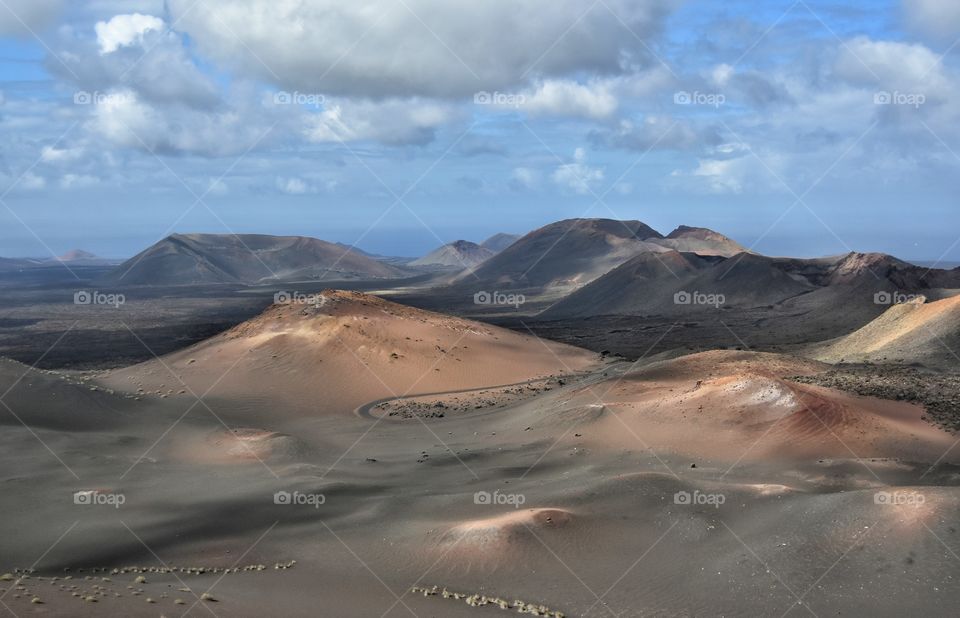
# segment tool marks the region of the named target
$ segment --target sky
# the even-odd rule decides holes
[[[460,238],[477,241],[498,232],[524,233],[556,220],[579,217],[639,219],[666,233],[680,224],[709,227],[769,255],[813,256],[878,250],[907,259],[960,261],[960,3],[941,0],[510,0],[87,0],[0,0],[0,256],[51,256],[79,247],[105,257],[126,258],[173,232],[296,234],[352,244],[372,253],[413,256]]]

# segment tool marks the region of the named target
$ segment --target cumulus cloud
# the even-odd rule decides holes
[[[331,101],[323,111],[307,117],[305,134],[309,140],[320,143],[329,142],[333,143],[371,140],[390,145],[423,145],[433,141],[437,129],[455,118],[453,108],[446,104],[417,99],[378,102],[372,101]]]
[[[574,153],[573,162],[564,164],[557,167],[552,176],[553,181],[560,186],[572,190],[577,193],[584,194],[590,191],[592,186],[603,180],[604,174],[603,169],[589,167],[586,162],[586,152],[581,148],[577,148]]]
[[[398,3],[382,3],[371,0],[318,0],[311,2],[267,0],[240,0],[228,3],[196,3],[191,0],[169,0],[171,18],[198,43],[203,51],[223,64],[286,88],[342,96],[389,97],[467,97],[480,90],[510,90],[525,86],[534,77],[568,77],[578,73],[619,74],[630,71],[626,67],[653,64],[643,38],[656,35],[675,0],[612,0],[586,8],[581,0],[487,0],[483,2],[450,2],[446,0],[410,0]]]
[[[136,44],[142,44],[146,33],[153,31],[162,31],[165,27],[165,22],[158,17],[136,13],[113,16],[108,22],[99,22],[95,25],[95,29],[101,54],[106,54],[114,52],[121,48]]]
[[[571,80],[548,80],[541,83],[534,89],[524,95],[523,109],[529,112],[563,116],[578,116],[595,119],[609,118],[617,110],[618,101],[612,90],[610,81],[595,81],[585,85]]]
[[[940,56],[922,44],[915,44],[892,41],[879,41],[864,37],[857,37],[847,42],[840,52],[835,68],[837,75],[854,83],[874,84],[891,88],[906,87],[929,89],[939,77]]]
[[[128,91],[114,93],[95,106],[90,127],[116,146],[142,150],[155,154],[180,155],[186,153],[212,157],[242,154],[260,143],[269,143],[270,125],[264,126],[263,122],[257,122],[254,113],[231,110],[204,112],[187,108],[175,108],[159,107],[138,99],[135,93]]]
[[[83,148],[58,148],[54,146],[44,146],[41,151],[41,161],[48,163],[59,163],[72,162],[81,158],[84,154]]]
[[[100,22],[96,26],[98,40],[96,45],[80,34],[69,31],[64,46],[57,59],[47,61],[48,69],[62,79],[73,84],[77,90],[90,93],[124,89],[135,92],[139,99],[156,103],[185,105],[197,108],[210,109],[222,105],[220,89],[209,76],[202,71],[188,49],[182,35],[167,30],[159,18],[137,14],[117,16],[107,22]]]
[[[280,192],[291,195],[302,195],[313,191],[313,188],[300,178],[291,177],[289,178],[277,178],[277,188]]]
[[[540,179],[540,174],[535,170],[524,167],[516,167],[512,172],[509,184],[512,189],[516,191],[530,190],[535,188],[539,185]]]

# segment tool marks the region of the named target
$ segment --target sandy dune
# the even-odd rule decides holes
[[[828,362],[852,362],[865,361],[882,362],[921,363],[932,366],[955,367],[960,361],[957,356],[960,352],[960,295],[955,297],[927,303],[921,296],[911,302],[893,305],[879,317],[860,329],[847,336],[816,349],[814,356]]]
[[[960,496],[955,438],[923,421],[919,406],[849,395],[788,380],[830,368],[822,362],[779,354],[717,351],[632,364],[469,321],[413,309],[357,293],[328,291],[307,304],[281,305],[206,342],[154,361],[89,379],[31,371],[17,363],[0,363],[0,388],[29,429],[7,414],[0,438],[4,491],[0,503],[8,531],[0,567],[3,602],[18,616],[316,616],[479,616],[532,607],[555,616],[750,616],[851,615],[902,616],[921,606],[928,615],[952,615],[957,603],[956,517]],[[410,414],[373,414],[371,406],[409,391],[396,405]],[[73,497],[124,497],[119,507],[76,504]],[[28,580],[16,570],[36,566]]]
[[[212,391],[213,396],[228,392],[231,398],[272,406],[282,401],[285,409],[312,412],[349,410],[363,403],[388,396],[492,386],[587,369],[597,362],[596,354],[479,323],[401,306],[372,296],[352,292],[326,291],[304,304],[275,305],[260,316],[207,341],[167,357],[109,374],[102,382],[116,388],[156,397]]]
[[[793,459],[806,460],[824,457],[901,458],[912,461],[933,461],[943,454],[956,440],[951,435],[921,420],[923,409],[911,404],[856,397],[834,390],[795,383],[784,377],[822,372],[828,366],[783,355],[720,351],[697,354],[659,363],[576,390],[546,422],[561,426],[575,425],[585,444],[597,449],[613,449],[635,444],[638,440],[659,452],[667,451],[695,458],[734,461],[742,458],[757,460]]]

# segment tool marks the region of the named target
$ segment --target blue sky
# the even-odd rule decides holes
[[[534,0],[460,4],[442,0],[316,1],[274,0],[95,0],[78,4],[54,0],[4,0],[0,8],[0,256],[43,256],[80,247],[111,258],[128,256],[171,232],[303,234],[348,243],[379,253],[414,255],[460,237],[478,241],[498,231],[522,233],[558,219],[583,216],[641,219],[666,233],[679,224],[710,226],[765,254],[811,256],[858,250],[883,251],[910,259],[960,261],[957,202],[960,155],[959,7],[934,0],[843,2],[826,1]]]

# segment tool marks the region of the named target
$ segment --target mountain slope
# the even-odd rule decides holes
[[[721,234],[705,228],[680,226],[664,238],[651,241],[663,246],[682,252],[696,253],[703,255],[716,255],[728,257],[747,252],[747,249],[735,241]]]
[[[248,234],[244,235],[176,234],[162,240],[119,266],[107,276],[106,281],[135,285],[171,285],[213,283],[240,283],[249,284],[276,279],[317,279],[386,278],[399,276],[402,271],[393,266],[372,259],[357,252],[321,240],[304,237],[284,237]]]
[[[503,233],[499,233],[492,236],[481,243],[480,246],[494,253],[499,253],[514,243],[521,238],[521,235]]]
[[[541,314],[545,318],[586,317],[594,315],[666,315],[701,310],[715,310],[719,306],[746,308],[776,304],[814,289],[809,283],[795,279],[775,266],[775,259],[751,254],[743,254],[726,259],[670,251],[662,254],[641,254],[562,300]],[[716,303],[705,305],[695,300],[709,295],[718,298]]]
[[[606,219],[570,219],[547,225],[528,234],[478,267],[468,281],[471,286],[484,285],[493,288],[515,289],[524,288],[574,287],[588,283],[641,252],[649,251],[664,252],[669,249],[646,241],[651,238],[663,238],[658,232],[638,221],[618,221]]]
[[[327,290],[308,303],[270,306],[263,314],[222,334],[164,358],[110,373],[105,382],[118,389],[142,388],[146,393],[174,394],[181,378],[196,393],[217,386],[211,396],[260,402],[274,411],[284,408],[275,402],[284,402],[299,411],[325,410],[347,412],[363,403],[395,395],[455,390],[513,383],[591,366],[598,358],[592,352],[475,322],[412,308],[361,293]]]
[[[410,266],[436,266],[466,268],[472,268],[493,256],[494,252],[474,243],[462,239],[443,246],[420,258],[409,263]]]
[[[959,362],[956,355],[960,352],[960,296],[927,303],[922,296],[909,302],[893,305],[877,318],[856,331],[824,346],[815,353],[815,357],[830,362],[896,361],[902,363],[920,363],[933,366],[956,367]]]

